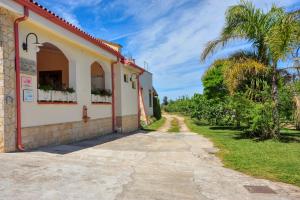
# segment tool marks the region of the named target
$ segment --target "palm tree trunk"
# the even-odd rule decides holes
[[[279,104],[278,87],[278,79],[277,68],[277,64],[273,64],[272,69],[273,73],[272,76],[272,92],[273,108],[273,122],[274,126],[271,137],[276,137],[276,138],[280,136],[280,127],[279,110]]]

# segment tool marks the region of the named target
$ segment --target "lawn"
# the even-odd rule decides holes
[[[225,166],[245,173],[253,176],[292,184],[300,186],[300,131],[282,130],[283,139],[279,141],[277,140],[258,141],[253,139],[246,139],[242,137],[240,131],[224,127],[214,127],[197,125],[196,121],[187,118],[186,123],[190,130],[200,134],[212,140],[216,146],[220,149],[218,156],[222,159]]]
[[[169,132],[180,132],[180,128],[179,123],[177,118],[173,118],[171,122],[171,126],[168,131]]]
[[[162,118],[154,122],[147,126],[145,126],[144,125],[143,130],[150,131],[155,131],[159,129],[159,128],[163,126],[166,121],[166,119],[167,118],[163,117]]]

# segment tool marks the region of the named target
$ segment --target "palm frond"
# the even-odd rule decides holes
[[[233,60],[237,60],[241,61],[249,59],[255,60],[259,61],[259,58],[256,52],[252,51],[238,51],[240,52],[236,52],[228,56],[228,59]]]
[[[286,14],[280,17],[282,18],[277,20],[279,21],[270,29],[270,30],[266,38],[267,43],[269,47],[271,55],[272,55],[272,59],[276,62],[279,60],[283,60],[287,58],[287,55],[292,54],[297,47],[296,43],[297,44],[299,44],[300,24],[300,23],[295,17],[291,15]]]
[[[247,1],[241,1],[239,5],[231,6],[226,12],[226,22],[221,34],[220,38],[216,40],[208,42],[206,47],[203,52],[201,56],[201,60],[204,61],[208,55],[212,54],[218,49],[225,46],[229,42],[235,39],[245,39],[256,44],[261,44],[256,47],[263,50],[258,50],[258,53],[261,54],[266,54],[263,38],[265,33],[264,16],[263,11],[255,8],[255,7],[251,2]],[[263,61],[267,56],[263,55]]]
[[[230,93],[230,94],[234,94],[241,85],[243,83],[246,81],[250,80],[250,85],[251,84],[253,88],[259,87],[259,83],[255,82],[256,81],[255,77],[266,77],[268,73],[268,69],[265,65],[261,63],[256,60],[248,59],[246,59],[242,61],[240,60],[232,60],[228,66],[224,71],[224,81]]]

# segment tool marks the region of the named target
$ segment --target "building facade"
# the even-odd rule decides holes
[[[0,116],[0,152],[8,152],[35,148],[40,146],[62,144],[90,138],[117,131],[125,133],[139,129],[141,111],[141,98],[140,76],[146,71],[121,55],[121,49],[119,45],[95,38],[82,31],[31,0],[1,0],[0,5],[0,97],[1,101]]]
[[[150,117],[153,116],[153,106],[154,90],[152,81],[152,73],[145,70],[143,74],[141,74],[140,78],[141,102],[142,100],[141,108],[142,114],[141,112],[141,117],[148,125]],[[144,110],[144,114],[143,112]]]

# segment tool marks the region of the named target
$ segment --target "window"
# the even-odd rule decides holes
[[[37,71],[38,87],[45,86],[49,87],[55,90],[59,90],[64,89],[69,87],[69,61],[61,50],[52,44],[48,43],[44,43],[40,48],[40,50],[37,54]]]
[[[63,88],[62,77],[62,71],[40,71],[39,74],[39,85],[42,86],[49,86],[49,85],[53,87],[53,89],[61,89],[62,86]]]
[[[128,83],[129,82],[128,78],[128,74],[124,74],[124,82]]]
[[[92,91],[94,90],[105,89],[105,75],[104,71],[102,67],[98,62],[94,62],[91,66],[91,87]]]
[[[149,90],[149,107],[152,107],[152,92],[153,91]]]
[[[136,82],[134,81],[132,81],[132,88],[135,89],[136,89]]]

